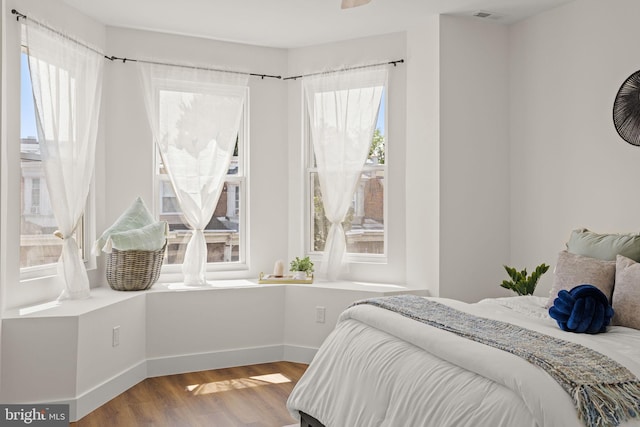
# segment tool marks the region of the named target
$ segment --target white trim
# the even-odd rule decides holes
[[[71,421],[77,421],[94,410],[101,406],[131,387],[148,378],[147,371],[147,361],[141,361],[141,362],[129,368],[121,373],[110,379],[81,394],[77,397],[68,401],[70,405],[70,415]]]
[[[283,354],[283,360],[291,362],[309,364],[313,359],[318,350],[318,348],[307,347],[303,346],[289,345],[285,344]]]
[[[147,359],[147,378],[160,376],[224,368],[236,366],[240,366],[279,361],[283,360],[283,345],[274,345],[270,346],[215,351],[212,352],[153,358]]]
[[[314,182],[313,175],[317,173],[317,168],[314,162],[314,156],[311,136],[310,121],[307,103],[303,87],[302,91],[302,129],[304,141],[302,152],[303,159],[302,166],[304,181],[303,198],[304,202],[304,228],[301,234],[303,242],[304,253],[315,261],[321,261],[325,251],[314,251],[314,219],[313,198]],[[388,211],[389,189],[388,147],[389,139],[389,77],[385,81],[381,105],[384,104],[384,131],[383,135],[385,142],[385,164],[363,165],[362,172],[380,171],[384,173],[383,226],[383,253],[379,254],[357,253],[346,252],[346,263],[353,264],[369,263],[374,264],[387,264],[389,255],[389,231],[388,227],[389,219]]]
[[[249,87],[240,89],[244,95],[244,100],[240,126],[238,132],[238,173],[225,175],[224,183],[236,183],[240,189],[240,201],[238,244],[238,261],[222,262],[206,263],[207,280],[211,280],[215,278],[208,273],[222,272],[245,271],[249,269],[249,235],[250,213],[249,198],[250,178],[249,167],[250,125],[249,121],[250,99]],[[157,220],[162,215],[180,214],[182,212],[162,212],[162,193],[161,188],[163,182],[170,182],[168,175],[159,174],[159,166],[162,160],[156,143],[152,140],[154,156],[153,176],[152,180],[153,184],[153,215]],[[159,281],[164,282],[182,280],[182,264],[168,264],[163,264]],[[186,228],[185,233],[191,231]]]
[[[69,421],[74,422],[80,419],[128,389],[147,378],[146,373],[146,361],[143,361],[138,364],[129,368],[121,373],[74,398],[54,400],[50,400],[45,402],[28,402],[36,404],[42,403],[51,404],[64,404],[69,405]]]

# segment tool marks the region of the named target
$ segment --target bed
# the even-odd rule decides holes
[[[512,353],[430,325],[394,311],[371,304],[356,304],[342,313],[334,330],[325,341],[288,399],[287,406],[292,415],[301,420],[301,425],[334,427],[351,426],[438,426],[580,427],[600,422],[602,426],[616,424],[605,420],[587,422],[579,417],[574,399],[556,379],[538,365]],[[489,299],[470,304],[448,299],[411,296],[481,318],[505,323],[585,348],[585,354],[595,352],[605,356],[636,378],[640,378],[640,330],[619,326],[609,326],[604,334],[579,334],[562,331],[548,313],[548,298],[528,296]],[[639,426],[640,395],[635,394],[630,397],[637,413],[627,412],[619,424],[623,426]],[[576,360],[579,371],[582,361]]]

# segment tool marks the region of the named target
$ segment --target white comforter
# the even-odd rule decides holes
[[[390,311],[367,305],[358,305],[343,312],[335,329],[325,341],[290,396],[287,405],[293,416],[302,411],[316,418],[328,427],[377,426],[496,427],[500,426],[517,427],[535,426],[579,427],[583,425],[569,395],[543,370],[514,355],[423,324]],[[438,298],[437,301],[482,317],[498,319],[592,348],[624,365],[640,378],[640,331],[621,327],[609,327],[608,332],[596,335],[576,334],[561,331],[543,308],[547,298],[529,296],[486,300],[473,304]],[[622,426],[640,426],[640,419],[636,418]]]

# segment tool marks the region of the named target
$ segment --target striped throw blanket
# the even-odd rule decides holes
[[[606,356],[587,347],[550,336],[505,322],[475,316],[434,301],[413,295],[394,296],[366,299],[352,305],[367,304],[390,310],[428,325],[454,333],[462,337],[485,344],[516,355],[543,369],[560,384],[565,391],[572,397],[581,420],[589,427],[604,426],[615,426],[640,414],[640,381],[628,369]]]

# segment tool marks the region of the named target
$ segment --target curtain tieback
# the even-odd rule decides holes
[[[52,234],[56,237],[64,241],[65,240],[72,238],[74,238],[74,234],[66,235],[60,230],[57,230]]]

